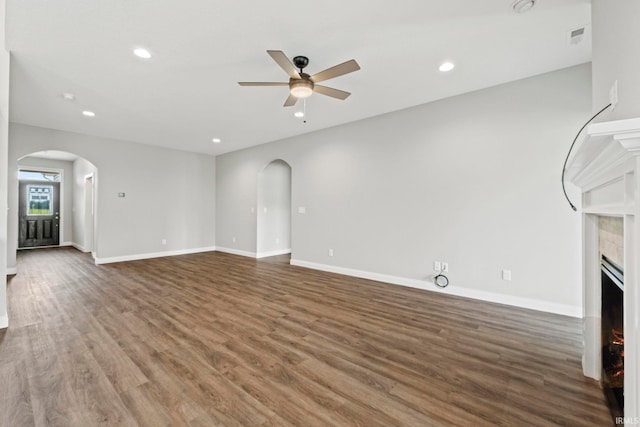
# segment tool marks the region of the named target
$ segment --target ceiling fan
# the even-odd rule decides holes
[[[309,59],[304,56],[297,56],[293,58],[293,64],[282,51],[270,50],[266,51],[274,60],[290,77],[289,82],[238,82],[240,86],[288,86],[290,90],[290,94],[283,105],[286,107],[295,105],[299,98],[305,98],[316,92],[320,94],[342,100],[346,99],[351,93],[344,91],[316,84],[317,83],[359,70],[361,68],[355,60],[350,60],[310,76],[309,74],[303,72],[303,70],[309,63]]]

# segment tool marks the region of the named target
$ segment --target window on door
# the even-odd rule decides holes
[[[53,195],[53,187],[48,185],[27,185],[27,215],[31,216],[52,215],[53,213],[52,199]]]

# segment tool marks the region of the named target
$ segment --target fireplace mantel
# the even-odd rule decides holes
[[[578,146],[567,167],[567,180],[580,188],[582,195],[581,209],[583,228],[583,318],[584,345],[583,370],[586,376],[600,380],[601,372],[600,312],[601,298],[600,265],[598,238],[598,215],[622,217],[624,222],[624,266],[625,281],[624,304],[625,366],[624,388],[625,392],[625,417],[640,417],[640,311],[640,285],[640,118],[597,123],[590,125],[587,130],[588,137]]]

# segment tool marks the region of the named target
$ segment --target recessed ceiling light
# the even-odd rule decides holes
[[[70,102],[75,101],[76,98],[74,94],[70,93],[63,93],[62,96],[63,99]]]
[[[133,50],[133,53],[137,56],[144,59],[148,59],[151,58],[152,55],[151,55],[150,51],[144,48],[137,48]]]
[[[221,143],[221,139],[219,138],[213,138],[212,141],[214,144],[217,144]]]
[[[449,62],[444,62],[439,66],[439,70],[442,72],[447,72],[452,70],[455,66],[453,63]]]
[[[82,111],[82,114],[85,116],[90,117],[94,117],[95,115],[96,114],[92,111],[84,110],[86,111]]]
[[[294,116],[298,118],[300,118],[304,117],[304,112],[300,111],[298,111],[294,113]]]
[[[528,11],[534,7],[535,3],[536,0],[517,0],[512,4],[512,8],[515,13],[523,13]]]

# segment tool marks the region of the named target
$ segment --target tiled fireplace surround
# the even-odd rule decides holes
[[[599,380],[602,368],[600,326],[601,294],[600,259],[601,243],[617,256],[624,269],[625,281],[624,304],[624,349],[625,355],[624,400],[624,415],[626,419],[639,420],[640,414],[640,317],[639,310],[640,301],[640,118],[592,124],[588,129],[588,136],[575,152],[569,163],[567,174],[569,181],[578,186],[582,193],[583,267],[583,320],[584,342],[583,369],[585,376]],[[608,241],[616,237],[608,235],[607,227],[615,223],[608,224],[604,216],[622,219],[622,245],[625,250],[614,249],[611,241],[601,242],[601,238]]]

